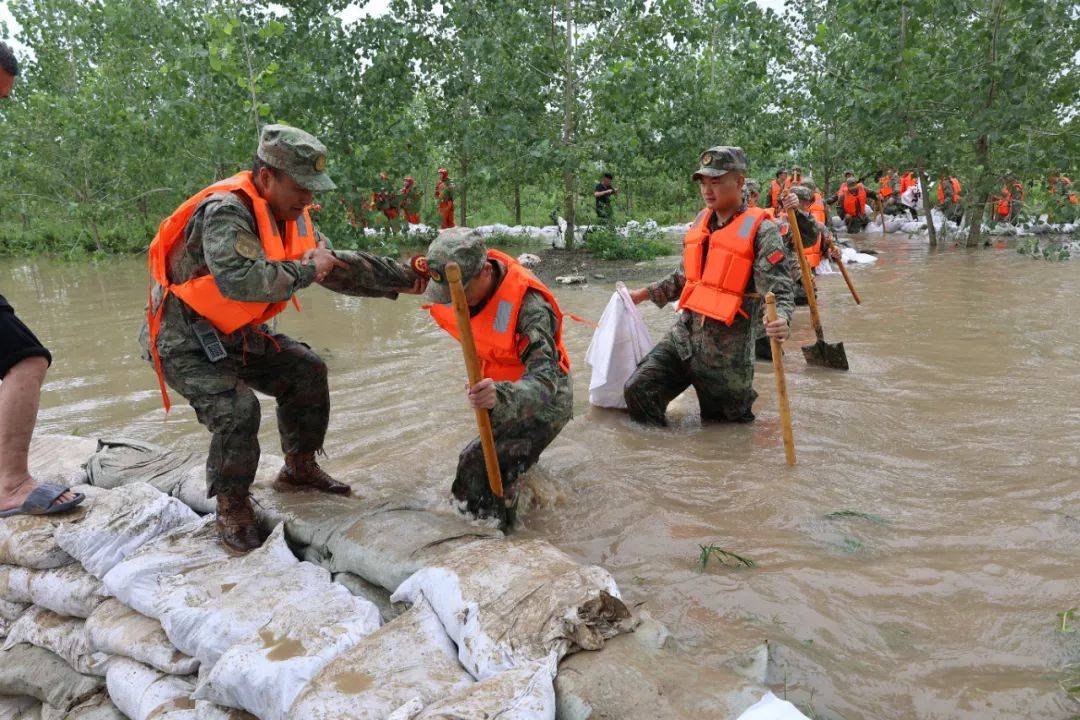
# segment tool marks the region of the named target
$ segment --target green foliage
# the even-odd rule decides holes
[[[1059,632],[1066,634],[1077,632],[1077,626],[1070,624],[1077,619],[1080,608],[1072,607],[1056,615],[1061,619]]]
[[[710,545],[700,545],[699,564],[701,570],[705,570],[710,558],[715,558],[723,565],[730,567],[755,567],[756,563],[753,560],[710,544]]]
[[[1017,243],[1016,250],[1018,254],[1039,258],[1052,262],[1060,262],[1070,259],[1071,252],[1068,244],[1052,242],[1043,244],[1038,237],[1027,237]]]
[[[665,239],[663,232],[654,226],[650,227],[643,225],[630,225],[625,230],[604,226],[592,226],[586,232],[584,238],[586,248],[592,255],[605,260],[626,260],[642,261],[676,252],[674,246]]]

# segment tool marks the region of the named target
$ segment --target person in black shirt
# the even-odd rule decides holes
[[[614,219],[613,211],[611,203],[611,196],[618,192],[616,188],[612,187],[613,176],[609,173],[604,173],[600,181],[596,186],[594,191],[596,215],[602,224],[611,224]]]

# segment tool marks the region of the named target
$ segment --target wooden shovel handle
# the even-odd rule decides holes
[[[823,334],[811,272],[805,253],[794,209],[788,209],[787,214],[800,267],[804,289],[806,293],[811,314],[812,325],[818,340],[823,340]]]
[[[840,271],[857,305],[861,303],[861,299],[857,291],[854,286],[848,271],[842,259],[836,261]]]
[[[448,281],[455,310],[461,346],[466,366],[470,387],[482,380],[480,365],[472,332],[470,313],[462,281],[460,268],[457,263],[448,262],[444,271]],[[475,413],[481,441],[490,489],[496,497],[503,498],[502,479],[496,452],[489,411],[483,408],[476,408]]]
[[[772,360],[777,387],[777,392],[787,464],[792,467],[796,461],[791,416],[784,369],[781,343],[776,339],[770,337]],[[775,296],[772,292],[767,292],[765,298],[768,322],[772,322],[778,319]]]

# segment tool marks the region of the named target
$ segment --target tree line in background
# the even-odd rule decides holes
[[[145,248],[159,221],[195,190],[249,165],[261,124],[286,121],[314,133],[329,146],[330,170],[340,189],[321,198],[319,222],[338,244],[365,243],[349,220],[364,216],[380,171],[415,176],[424,193],[422,217],[433,225],[435,171],[445,165],[455,180],[459,223],[548,224],[553,211],[565,218],[570,239],[576,224],[592,221],[592,186],[601,171],[615,173],[618,209],[628,217],[686,223],[698,202],[689,178],[702,148],[718,144],[741,145],[751,160],[751,175],[767,180],[777,167],[799,164],[826,190],[834,190],[845,167],[872,179],[883,166],[914,168],[932,181],[944,172],[962,179],[969,219],[979,218],[1007,172],[1036,183],[1078,169],[1080,72],[1075,57],[1080,15],[1074,3],[1051,0],[799,0],[780,15],[747,0],[394,0],[385,14],[342,23],[348,0],[283,0],[273,3],[218,0],[11,0],[8,7],[23,29],[17,39],[31,50],[10,101],[0,105],[0,251],[137,251]],[[966,242],[977,245],[980,222],[974,222]]]

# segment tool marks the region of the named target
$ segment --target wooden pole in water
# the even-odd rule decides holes
[[[782,352],[781,343],[777,339],[770,337],[772,360],[776,382],[786,460],[789,466],[794,466],[796,462],[791,417]],[[774,292],[769,292],[764,296],[767,310],[767,319],[772,322],[778,319]]]
[[[472,332],[470,313],[462,281],[460,268],[457,263],[450,262],[445,265],[445,274],[448,281],[455,310],[461,345],[466,366],[470,387],[481,381],[480,365]],[[489,411],[483,408],[476,408],[475,412],[490,488],[497,498],[503,498],[503,485],[494,440]]]

